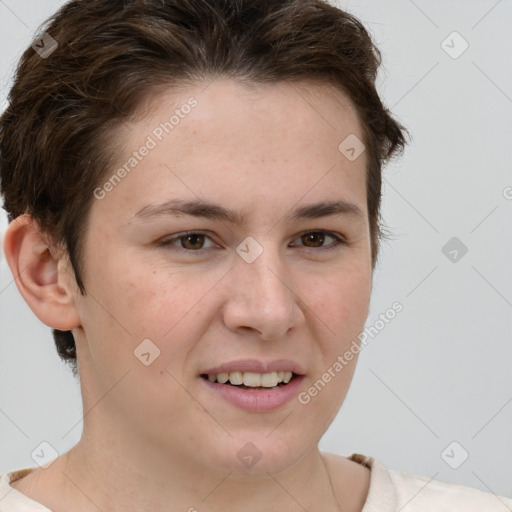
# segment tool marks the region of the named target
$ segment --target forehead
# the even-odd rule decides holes
[[[341,153],[340,144],[350,136],[363,141],[362,129],[355,107],[342,92],[327,84],[305,82],[265,84],[244,84],[230,79],[218,78],[210,82],[199,82],[191,86],[160,91],[147,98],[131,120],[119,129],[117,137],[120,148],[116,159],[118,168],[133,158],[133,153],[147,145],[151,147],[109,196],[109,200],[119,200],[121,207],[127,211],[143,208],[151,198],[164,201],[176,197],[188,199],[200,197],[205,200],[238,201],[242,210],[244,200],[274,202],[299,201],[307,192],[312,200],[315,193],[321,200],[339,199],[342,191],[346,200],[359,196],[359,206],[364,210],[366,154],[352,162]]]
[[[178,108],[191,94],[200,99],[203,109],[224,109],[224,114],[234,113],[239,105],[245,102],[247,107],[251,104],[251,109],[265,110],[265,105],[269,110],[279,106],[284,109],[293,105],[298,108],[294,115],[303,114],[302,109],[307,107],[332,129],[338,129],[340,121],[351,121],[359,125],[357,111],[352,101],[342,88],[326,81],[307,79],[272,82],[257,82],[249,80],[219,76],[201,81],[184,81],[169,85],[163,84],[147,89],[141,97],[138,107],[131,117],[132,122],[140,123],[162,113],[163,103],[174,102]],[[338,116],[343,112],[343,120]]]

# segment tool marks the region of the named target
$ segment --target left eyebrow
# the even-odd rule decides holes
[[[195,199],[193,200],[186,200],[172,199],[160,204],[155,205],[151,204],[146,206],[137,212],[133,217],[144,218],[166,215],[172,215],[176,216],[185,215],[229,222],[236,225],[242,225],[246,217],[243,212],[228,209],[223,206],[209,202]],[[362,210],[355,204],[342,199],[337,200],[325,201],[304,206],[296,209],[287,216],[292,221],[311,219],[316,219],[329,216],[343,216],[350,217],[358,221],[364,221],[365,216]]]

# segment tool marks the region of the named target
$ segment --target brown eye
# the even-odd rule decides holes
[[[190,234],[179,238],[182,242],[182,247],[186,249],[193,250],[201,249],[203,244],[204,244],[204,240],[205,236],[201,234]]]
[[[301,238],[303,242],[306,246],[311,247],[321,247],[325,239],[325,234],[322,232],[311,232],[302,235]],[[308,245],[311,243],[313,245]]]
[[[313,250],[318,249],[324,251],[334,250],[344,245],[348,245],[348,243],[342,235],[333,232],[322,230],[318,230],[314,231],[302,232],[299,237],[302,243],[302,247]],[[323,245],[327,238],[333,239],[334,241],[327,245]]]
[[[164,247],[180,251],[192,253],[198,253],[200,254],[210,248],[214,248],[215,245],[209,236],[199,232],[186,232],[186,233],[161,240],[159,244]],[[205,242],[210,241],[210,245],[205,246]]]

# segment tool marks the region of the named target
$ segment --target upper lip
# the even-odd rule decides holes
[[[296,362],[290,360],[284,359],[265,361],[253,359],[243,359],[224,363],[201,372],[201,374],[215,375],[221,373],[229,373],[237,371],[244,372],[266,373],[282,371],[289,371],[299,375],[304,375],[305,373],[301,365]]]

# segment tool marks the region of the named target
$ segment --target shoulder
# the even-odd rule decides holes
[[[409,508],[405,507],[402,512],[413,510],[420,512],[433,510],[432,506],[450,506],[449,510],[453,512],[470,512],[474,511],[499,512],[512,512],[512,499],[490,493],[464,485],[444,482],[430,478],[426,476],[408,473],[396,470],[389,470],[390,477],[399,493],[404,499],[411,500]]]
[[[0,474],[0,512],[52,512],[47,508],[30,498],[18,489],[20,481],[26,476],[35,471],[36,467],[31,467],[12,471]]]
[[[385,501],[389,506],[384,510],[407,512],[440,512],[444,511],[457,512],[512,512],[512,499],[490,493],[464,485],[444,482],[425,476],[387,468],[373,458],[354,453],[349,458],[354,461],[364,464],[371,468],[372,475],[366,504],[361,512],[372,512],[377,509],[377,503]]]

